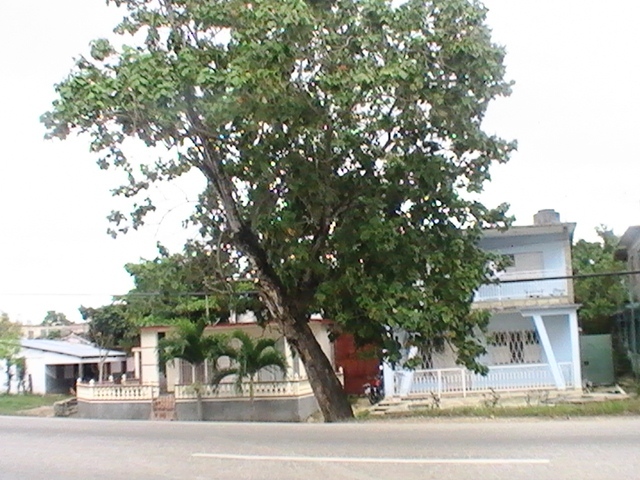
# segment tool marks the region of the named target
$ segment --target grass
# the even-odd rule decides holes
[[[12,395],[0,394],[0,415],[12,415],[19,414],[20,411],[45,406],[53,405],[56,402],[68,398],[68,395],[46,395],[42,396],[38,395]]]
[[[620,400],[612,400],[579,404],[568,403],[553,405],[535,405],[518,407],[514,406],[502,407],[470,406],[441,409],[420,409],[397,412],[389,412],[382,416],[371,415],[369,411],[363,411],[356,417],[361,420],[370,419],[428,418],[450,418],[454,417],[501,418],[533,417],[560,418],[585,416],[640,415],[640,397]]]

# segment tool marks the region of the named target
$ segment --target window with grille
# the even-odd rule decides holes
[[[539,339],[535,330],[519,330],[515,331],[504,331],[492,332],[488,337],[488,342],[487,351],[494,365],[535,363],[540,363],[542,355]]]

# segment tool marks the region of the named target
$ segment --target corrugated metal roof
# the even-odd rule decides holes
[[[33,349],[81,358],[112,357],[126,357],[126,353],[114,350],[107,350],[101,349],[94,345],[86,345],[55,340],[41,339],[21,339],[21,347],[26,348]]]

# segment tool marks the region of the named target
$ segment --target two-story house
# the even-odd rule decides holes
[[[505,231],[487,230],[481,241],[481,248],[510,257],[510,266],[497,274],[499,282],[482,286],[475,294],[473,308],[490,310],[491,317],[486,333],[477,332],[486,349],[486,354],[478,360],[489,368],[488,375],[475,374],[456,364],[456,354],[449,345],[444,344],[425,355],[413,348],[407,356],[422,355],[423,369],[409,370],[387,365],[384,369],[386,396],[405,396],[431,394],[462,394],[493,390],[581,389],[581,372],[577,306],[574,301],[571,260],[571,245],[575,224],[561,222],[558,213],[552,210],[543,210],[534,215],[534,225],[512,227]]]

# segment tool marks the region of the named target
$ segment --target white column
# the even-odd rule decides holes
[[[384,398],[396,396],[395,387],[395,372],[389,363],[385,361],[383,364],[382,374],[383,374],[384,394]]]
[[[573,388],[578,389],[582,389],[581,366],[580,344],[578,324],[577,312],[573,311],[568,314],[568,319],[570,332],[572,360]]]
[[[544,322],[540,314],[527,314],[532,317],[540,340],[542,344],[547,360],[557,388],[563,391],[566,387],[563,376],[558,366],[555,355],[552,348]]]
[[[141,361],[140,356],[141,358],[141,353],[139,349],[133,349],[134,367],[134,374],[135,378],[141,381]]]

